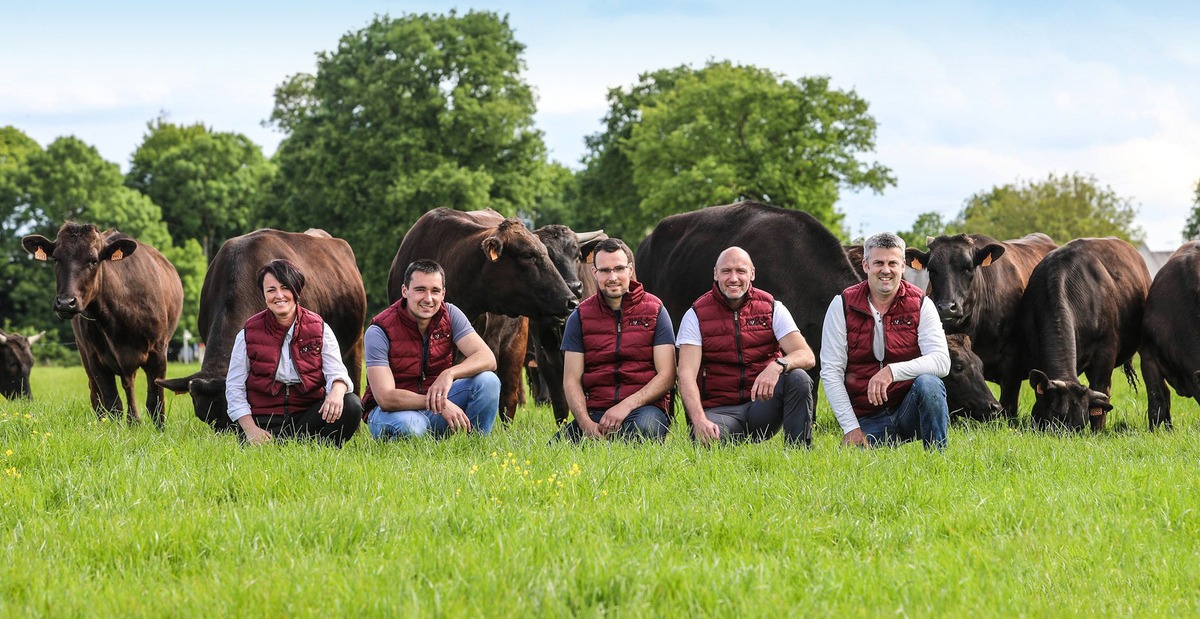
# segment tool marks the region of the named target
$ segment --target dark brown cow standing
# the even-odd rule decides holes
[[[964,333],[970,336],[973,351],[983,361],[983,377],[1000,385],[1003,410],[1011,420],[1018,414],[1017,396],[1028,371],[1018,358],[1021,338],[1017,330],[1017,310],[1031,273],[1044,256],[1058,247],[1049,237],[1038,232],[1018,239],[1001,242],[982,234],[941,236],[928,239],[928,253],[910,247],[905,254],[910,267],[927,270],[929,277],[927,293],[937,308],[946,333]]]
[[[225,380],[235,339],[247,319],[267,307],[256,274],[266,262],[279,258],[291,260],[304,274],[307,281],[298,304],[319,314],[330,327],[338,341],[344,363],[358,393],[362,392],[363,333],[366,317],[366,294],[353,251],[345,241],[315,228],[302,234],[262,229],[226,240],[209,266],[201,292],[198,326],[206,351],[200,372],[186,377],[160,381],[163,386],[177,393],[190,393],[197,417],[218,429],[232,428],[225,396]]]
[[[25,236],[23,247],[38,260],[54,260],[57,285],[53,308],[60,318],[70,319],[77,346],[88,377],[91,403],[98,416],[120,413],[122,407],[115,377],[121,377],[124,392],[127,419],[139,422],[140,416],[133,395],[138,367],[144,371],[148,380],[146,408],[157,427],[163,428],[162,387],[154,383],[165,376],[169,341],[175,330],[182,311],[183,294],[181,281],[172,264],[154,248],[117,231],[102,232],[93,225],[68,222],[61,227],[54,242],[40,235]]]
[[[1109,400],[1112,370],[1121,364],[1130,383],[1136,384],[1131,359],[1139,347],[1144,308],[1150,283],[1148,270],[1140,254],[1127,242],[1111,237],[1076,239],[1047,254],[1033,271],[1018,310],[1020,332],[1022,336],[1022,355],[1036,399],[1031,414],[1035,427],[1065,427],[1078,430],[1089,424],[1095,432],[1103,429],[1111,404]],[[1086,374],[1089,386],[1080,385],[1079,374]]]
[[[472,321],[497,358],[497,375],[501,382],[501,418],[510,421],[521,398],[520,372],[523,365],[530,324],[518,324],[522,317],[530,318],[534,327],[542,322],[559,323],[578,303],[577,295],[560,274],[546,245],[518,219],[506,218],[492,209],[464,212],[442,207],[432,210],[420,217],[402,240],[389,274],[388,293],[390,303],[399,299],[405,270],[412,261],[423,258],[436,260],[446,272],[446,301],[454,304]]]
[[[988,387],[983,375],[983,364],[979,357],[973,352],[970,337],[962,333],[946,335],[951,366],[949,373],[943,379],[946,389],[947,403],[951,417],[964,417],[981,421],[990,420],[1002,413],[1003,409]]]
[[[1200,404],[1200,241],[1191,241],[1181,246],[1155,275],[1147,300],[1143,323],[1143,337],[1140,351],[1141,367],[1147,393],[1149,427],[1154,429],[1161,425],[1171,428],[1171,395],[1167,385],[1173,387],[1180,396],[1195,398]]]
[[[732,205],[715,206],[664,218],[638,247],[634,271],[645,288],[662,299],[676,328],[686,312],[700,295],[712,289],[714,266],[720,253],[728,247],[739,246],[749,253],[755,265],[756,276],[754,286],[770,293],[790,310],[798,327],[817,357],[818,365],[808,372],[815,382],[818,378],[822,327],[825,314],[833,297],[859,280],[838,238],[810,214],[752,202],[744,202]]]
[[[34,363],[31,346],[44,335],[44,332],[29,336],[25,336],[17,333],[9,334],[0,329],[0,394],[10,400],[17,398],[32,399],[29,380],[32,367]]]

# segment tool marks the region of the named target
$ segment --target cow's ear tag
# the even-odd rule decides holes
[[[124,255],[122,250],[118,249],[112,253],[110,260],[115,261],[119,261],[123,259]]]
[[[990,266],[991,263],[992,265],[993,260],[992,255],[988,254],[981,263],[980,266],[985,267]]]
[[[499,252],[493,247],[489,247],[488,251],[490,260],[494,262],[499,260],[500,256]]]
[[[913,269],[918,270],[923,270],[924,266],[919,258],[915,258],[911,261],[910,265]]]
[[[33,254],[35,258],[40,261],[46,261],[48,257],[46,253],[43,248],[39,246]]]
[[[1046,394],[1041,384],[1037,385],[1036,390],[1037,394],[1042,395]]]
[[[1104,410],[1099,407],[1091,408],[1089,412],[1090,416],[1095,417],[1104,415]]]
[[[585,256],[584,261],[585,264],[593,262],[594,258],[594,251],[590,252]]]

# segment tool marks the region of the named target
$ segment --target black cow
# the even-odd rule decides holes
[[[638,247],[635,264],[638,277],[646,289],[662,299],[676,327],[694,301],[713,287],[713,270],[720,252],[729,247],[740,246],[750,254],[756,269],[755,286],[770,293],[787,307],[817,358],[819,364],[809,372],[815,382],[818,378],[822,327],[825,314],[832,299],[850,285],[860,281],[839,239],[823,225],[809,214],[753,202],[709,207],[664,218]]]
[[[928,253],[911,247],[905,252],[908,265],[916,269],[924,269],[929,275],[928,295],[935,304],[947,333],[964,333],[970,336],[974,353],[983,361],[983,378],[1000,384],[1002,408],[1011,420],[1017,416],[1017,396],[1027,373],[1017,357],[1021,339],[1017,331],[1017,309],[1031,273],[1044,256],[1058,247],[1049,237],[1039,232],[1018,239],[1001,242],[982,234],[941,236],[928,239]]]
[[[1112,370],[1121,364],[1131,385],[1137,381],[1130,361],[1140,344],[1144,308],[1150,284],[1149,274],[1143,258],[1129,243],[1111,237],[1076,239],[1047,254],[1033,271],[1018,309],[1019,327],[1022,338],[1022,355],[1036,398],[1031,414],[1035,426],[1043,428],[1062,426],[1078,430],[1089,424],[1095,432],[1103,429],[1108,411],[1113,408],[1109,400]],[[1087,374],[1089,387],[1078,383],[1079,374]]]
[[[120,375],[124,391],[127,417],[130,421],[141,421],[134,397],[134,387],[138,367],[145,372],[148,380],[146,408],[157,426],[163,428],[162,387],[154,382],[165,376],[169,342],[182,312],[183,294],[181,281],[172,264],[154,248],[117,231],[101,231],[93,225],[68,222],[59,229],[56,240],[51,241],[40,235],[27,235],[22,242],[24,248],[38,260],[54,260],[57,288],[53,309],[61,319],[70,319],[77,346],[88,378],[91,403],[98,416],[120,413],[122,406],[115,379]]]
[[[979,357],[973,352],[970,337],[965,334],[950,334],[946,336],[951,364],[949,374],[943,378],[946,389],[947,402],[951,417],[964,417],[981,421],[986,421],[992,419],[1001,413],[1003,409],[988,387],[983,375],[983,364]]]
[[[1141,368],[1147,392],[1149,427],[1154,429],[1163,424],[1171,428],[1171,395],[1167,385],[1173,387],[1180,396],[1194,398],[1200,403],[1200,275],[1200,241],[1191,241],[1181,246],[1156,274],[1149,291],[1143,321],[1143,337],[1140,350]]]
[[[29,380],[34,360],[31,350],[31,346],[44,335],[44,331],[29,337],[16,333],[9,334],[0,329],[0,394],[10,400],[17,398],[32,399]]]
[[[267,229],[260,230],[226,240],[209,266],[201,292],[198,325],[206,350],[200,371],[190,376],[160,381],[161,385],[177,393],[190,393],[197,417],[218,429],[231,429],[225,392],[226,375],[235,338],[249,317],[266,308],[262,290],[258,284],[257,271],[268,262],[279,257],[291,261],[305,274],[306,282],[299,304],[319,314],[330,327],[338,341],[344,363],[358,393],[362,390],[360,382],[363,358],[363,328],[366,318],[366,294],[353,251],[344,240],[332,237],[324,231],[312,229],[302,234]]]

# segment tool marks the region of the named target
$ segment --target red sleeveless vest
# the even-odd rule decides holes
[[[279,324],[270,310],[263,310],[247,320],[244,327],[248,369],[246,382],[248,402],[254,415],[273,415],[299,412],[324,398],[326,393],[321,354],[323,347],[323,319],[317,314],[297,305],[297,316],[290,347],[292,359],[301,382],[286,388],[275,379],[281,356],[281,349],[287,330]]]
[[[657,297],[645,291],[639,281],[631,281],[629,291],[623,298],[620,318],[610,309],[600,293],[593,294],[579,306],[584,348],[584,371],[582,382],[588,410],[606,410],[641,389],[657,375],[653,360],[654,336],[662,303]],[[657,401],[649,403],[666,410],[668,400],[666,394]]]
[[[714,281],[713,289],[698,299],[692,306],[698,320],[702,341],[702,360],[698,382],[700,387],[702,404],[705,409],[717,406],[742,404],[750,400],[750,389],[758,375],[775,359],[782,355],[773,327],[774,299],[769,293],[753,288],[748,291],[746,302],[737,310],[732,309]]]
[[[382,328],[389,340],[389,365],[392,371],[396,387],[424,395],[428,385],[453,364],[454,350],[451,323],[448,309],[449,305],[445,303],[432,317],[427,329],[426,337],[422,338],[416,321],[406,308],[406,299],[402,298],[374,318],[371,323]],[[363,398],[364,418],[377,406],[368,384]]]
[[[906,281],[901,280],[901,286],[887,314],[883,315],[885,342],[885,359],[881,362],[876,359],[872,349],[875,319],[868,301],[868,281],[861,282],[844,290],[842,296],[846,321],[847,347],[846,388],[856,415],[862,417],[875,413],[885,407],[897,407],[911,388],[912,381],[895,381],[888,387],[888,400],[884,406],[874,406],[868,401],[867,387],[871,377],[887,364],[911,360],[921,355],[918,339],[920,309],[924,294],[920,289]]]

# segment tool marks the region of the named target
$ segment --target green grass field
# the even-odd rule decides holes
[[[491,436],[379,444],[363,431],[341,451],[303,442],[245,449],[231,436],[217,436],[192,416],[190,398],[169,396],[166,431],[97,418],[89,411],[85,379],[80,368],[35,368],[33,402],[0,402],[0,547],[0,615],[103,616],[764,616],[1089,616],[1200,615],[1200,416],[1194,403],[1175,399],[1175,431],[1148,433],[1143,395],[1118,382],[1108,431],[1100,435],[1051,436],[1003,425],[955,424],[945,453],[926,453],[919,444],[866,452],[838,447],[840,433],[827,406],[820,406],[814,449],[786,450],[778,437],[765,444],[699,449],[686,438],[681,416],[666,446],[547,445],[554,426],[548,408],[528,409]],[[173,365],[171,375],[186,375],[192,368]]]

